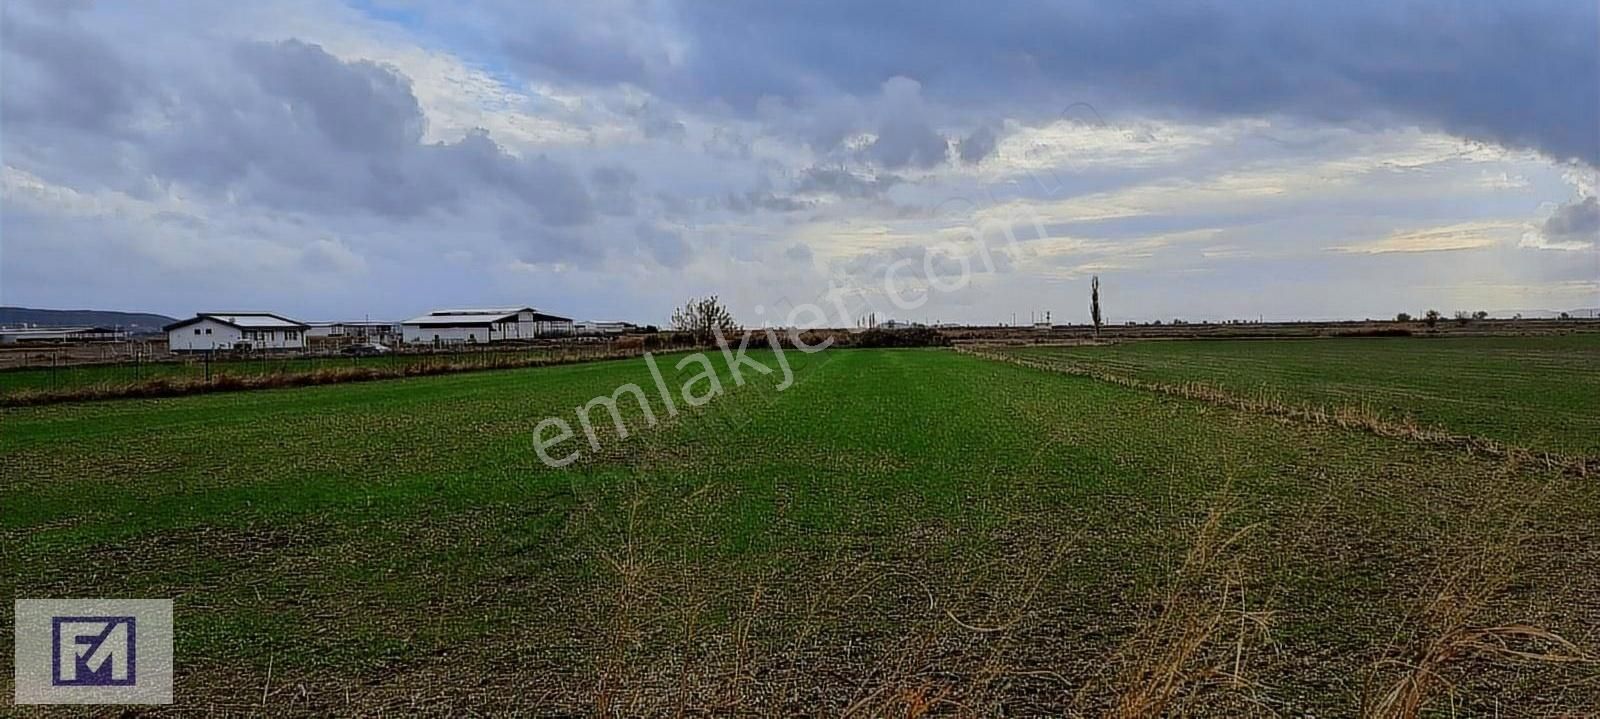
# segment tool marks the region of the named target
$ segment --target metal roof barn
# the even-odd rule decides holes
[[[508,308],[454,309],[435,310],[427,314],[409,319],[402,323],[404,341],[413,344],[471,344],[554,336],[571,335],[573,328],[571,319],[540,312],[532,307]]]

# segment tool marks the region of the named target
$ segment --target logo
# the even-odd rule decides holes
[[[141,599],[19,599],[15,601],[14,683],[16,704],[167,704],[173,701],[173,606],[171,600]]]
[[[136,686],[136,618],[132,616],[100,617],[74,617],[52,617],[53,686]]]

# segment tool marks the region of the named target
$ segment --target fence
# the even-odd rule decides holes
[[[267,353],[239,356],[233,353],[207,353],[189,357],[155,360],[144,354],[135,354],[131,361],[110,363],[70,364],[62,361],[59,352],[48,364],[0,371],[0,398],[17,394],[62,393],[129,386],[160,379],[176,383],[209,381],[223,377],[251,377],[314,374],[320,371],[353,368],[399,371],[414,367],[427,373],[448,368],[455,370],[573,362],[639,354],[606,343],[548,346],[455,348],[447,351],[394,353],[370,356],[331,355],[307,356]]]

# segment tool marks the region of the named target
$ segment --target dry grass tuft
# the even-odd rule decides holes
[[[1210,509],[1191,540],[1180,566],[1155,604],[1155,615],[1145,620],[1113,659],[1109,690],[1112,700],[1102,715],[1119,719],[1179,714],[1210,689],[1224,689],[1245,704],[1260,706],[1256,685],[1247,678],[1246,654],[1270,642],[1271,611],[1251,610],[1245,591],[1247,570],[1236,547],[1259,526],[1252,525],[1230,532],[1223,528],[1231,507],[1225,498]],[[1086,689],[1076,700],[1080,707],[1093,696]]]
[[[1521,487],[1516,495],[1489,502],[1474,530],[1488,534],[1463,555],[1441,568],[1420,611],[1404,623],[1404,629],[1414,632],[1411,641],[1394,641],[1385,656],[1371,666],[1362,704],[1363,716],[1403,719],[1418,718],[1441,693],[1454,702],[1456,687],[1449,677],[1488,664],[1511,662],[1551,664],[1592,663],[1597,659],[1555,632],[1523,622],[1486,625],[1473,622],[1517,577],[1519,562],[1532,535],[1528,528],[1530,518],[1547,507],[1558,484],[1550,483],[1541,488]],[[1521,464],[1511,460],[1502,470],[1516,476]],[[1373,692],[1374,685],[1385,687]]]
[[[1379,668],[1397,666],[1402,670],[1400,677],[1363,711],[1366,716],[1405,719],[1421,716],[1423,709],[1441,687],[1453,692],[1454,687],[1444,676],[1447,667],[1475,658],[1483,659],[1562,663],[1594,662],[1594,658],[1560,636],[1538,627],[1518,624],[1492,627],[1459,626],[1430,642],[1416,661],[1385,660],[1379,663]]]

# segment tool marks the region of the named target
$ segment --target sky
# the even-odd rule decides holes
[[[528,305],[573,318],[663,323],[686,298],[716,293],[745,325],[798,324],[792,308],[819,305],[835,327],[864,315],[927,322],[1087,321],[1089,278],[1098,274],[1107,321],[1379,318],[1410,311],[1600,308],[1600,2],[970,2],[951,0],[848,2],[430,2],[402,0],[115,3],[7,0],[0,27],[0,304],[147,311],[179,316],[214,310],[270,309],[302,320],[403,319],[437,307]]]

